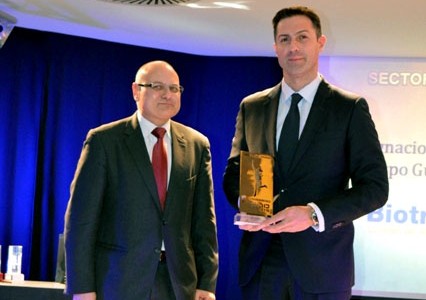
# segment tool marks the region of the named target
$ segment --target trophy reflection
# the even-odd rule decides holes
[[[234,225],[257,225],[273,214],[273,160],[272,156],[265,154],[257,154],[241,151],[240,158],[240,196],[239,205],[240,213],[235,214],[234,221]]]
[[[13,282],[18,281],[24,281],[24,274],[21,273],[22,265],[22,260],[23,246],[19,245],[11,245],[10,247],[9,245],[8,255],[7,268],[7,272],[4,276],[5,280],[9,280]]]

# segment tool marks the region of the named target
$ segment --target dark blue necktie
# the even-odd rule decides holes
[[[303,97],[299,93],[294,93],[292,96],[291,105],[288,113],[285,119],[280,136],[277,156],[279,165],[282,175],[286,178],[296,149],[299,138],[300,117],[298,108],[298,104]]]

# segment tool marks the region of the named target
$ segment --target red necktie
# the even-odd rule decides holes
[[[163,138],[166,132],[165,128],[157,127],[152,132],[153,135],[157,137],[157,142],[154,146],[152,156],[152,164],[157,186],[158,193],[160,201],[160,205],[162,209],[164,209],[166,197],[167,187],[167,156],[163,141]]]

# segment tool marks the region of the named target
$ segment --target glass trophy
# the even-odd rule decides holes
[[[240,195],[239,206],[240,212],[234,216],[234,225],[256,225],[262,222],[268,217],[272,216],[273,212],[273,203],[274,199],[273,192],[273,167],[274,161],[272,156],[265,154],[257,154],[241,151],[240,156]]]
[[[24,274],[21,273],[22,265],[22,251],[23,247],[19,245],[10,245],[8,251],[7,272],[5,275],[5,279],[7,280],[16,281],[24,281]]]

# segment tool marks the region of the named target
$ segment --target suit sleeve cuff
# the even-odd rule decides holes
[[[318,219],[318,225],[316,225],[312,226],[313,229],[318,232],[322,232],[325,231],[325,224],[324,217],[321,211],[317,205],[314,203],[312,202],[307,204],[309,206],[314,210],[317,215]]]

